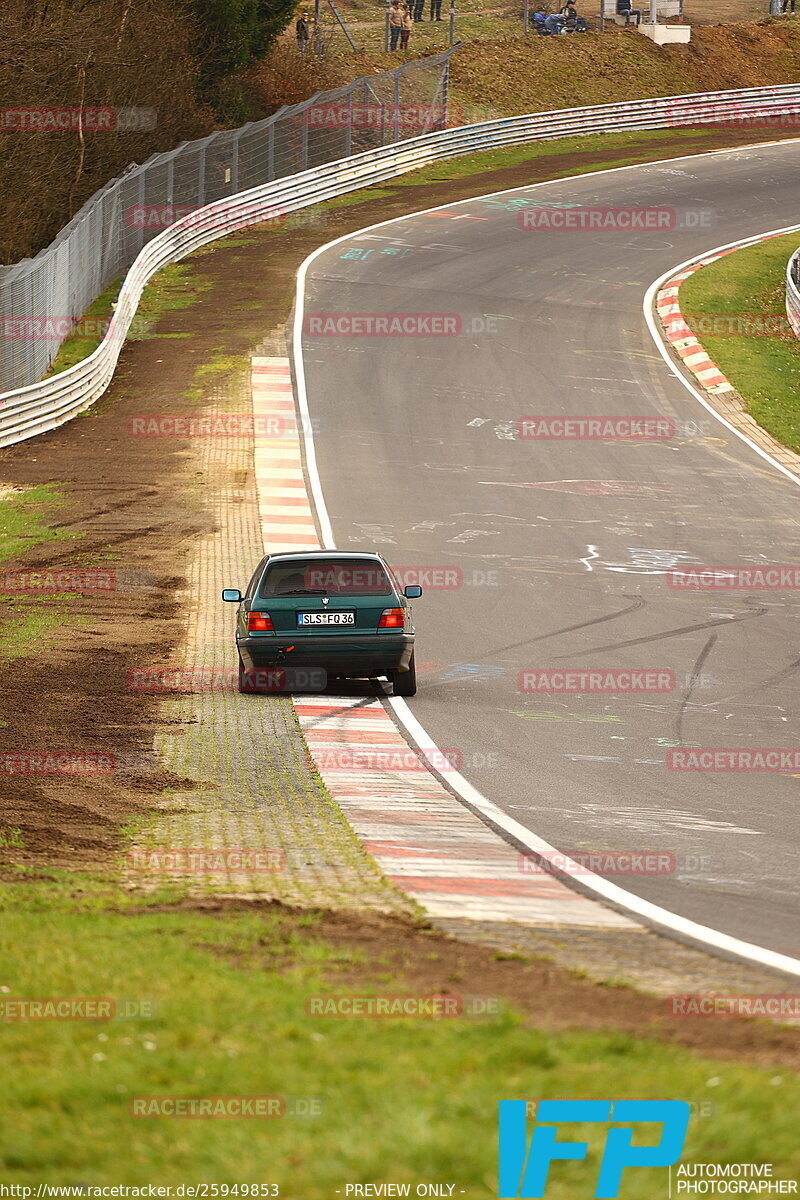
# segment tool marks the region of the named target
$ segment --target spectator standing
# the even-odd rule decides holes
[[[299,51],[304,54],[308,49],[310,37],[309,32],[308,13],[303,11],[302,15],[296,22],[296,38]]]
[[[425,0],[413,0],[413,19],[415,23],[422,21],[424,18],[424,10]]]
[[[396,51],[403,27],[403,21],[402,12],[400,6],[400,0],[392,0],[390,8],[390,51]]]
[[[442,21],[441,12],[441,0],[430,0],[430,21]]]
[[[781,10],[782,14],[786,14],[789,9],[789,4],[791,7],[791,12],[794,16],[795,12],[795,0],[782,0],[782,6]]]
[[[400,39],[401,50],[407,50],[408,48],[410,34],[413,28],[413,17],[407,3],[403,3],[401,10],[402,18],[402,23]]]

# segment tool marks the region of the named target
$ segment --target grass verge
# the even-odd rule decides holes
[[[48,525],[46,520],[47,510],[61,500],[55,485],[42,485],[27,490],[7,493],[0,501],[0,561],[15,557],[41,543],[78,536],[66,530]]]
[[[680,305],[685,319],[713,360],[745,400],[748,411],[761,426],[790,449],[800,454],[800,343],[786,326],[784,300],[786,262],[800,242],[800,233],[792,233],[738,250],[695,272],[680,287]],[[763,333],[765,315],[776,332]],[[723,335],[705,332],[716,327],[732,330]]]
[[[185,264],[176,264],[160,271],[145,289],[126,339],[136,342],[155,335],[151,332],[161,316],[166,312],[188,307],[197,301],[207,286],[204,281],[196,276],[191,267]],[[76,331],[65,339],[47,375],[51,376],[63,372],[89,356],[99,345],[105,335],[107,325],[113,316],[114,304],[123,280],[117,279],[94,301],[76,327]]]
[[[781,1175],[800,1166],[793,1114],[800,1096],[798,1081],[754,1067],[690,1057],[654,1040],[612,1033],[542,1032],[509,1010],[488,1019],[329,1019],[307,1016],[307,998],[316,994],[403,992],[402,979],[365,970],[358,947],[331,943],[315,931],[316,917],[262,907],[209,913],[188,908],[141,907],[78,875],[0,887],[0,999],[4,1006],[3,1040],[6,1056],[23,1068],[7,1074],[0,1106],[0,1147],[7,1183],[276,1182],[284,1199],[329,1200],[345,1182],[452,1182],[466,1199],[496,1195],[496,1104],[500,1098],[583,1096],[685,1098],[703,1106],[706,1115],[691,1120],[684,1158],[706,1161],[773,1161]],[[289,1109],[318,1113],[267,1119],[194,1120],[131,1116],[135,1097],[287,1096]],[[24,997],[96,997],[128,1002],[129,1020],[15,1020],[8,1003]],[[587,1126],[571,1133],[590,1142],[589,1164],[558,1164],[547,1189],[556,1200],[577,1200],[592,1193],[605,1131]],[[640,1170],[626,1174],[625,1200],[646,1200],[665,1193],[664,1171]]]

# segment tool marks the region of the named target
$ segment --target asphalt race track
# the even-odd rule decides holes
[[[685,747],[796,747],[800,595],[788,590],[685,592],[668,585],[667,572],[674,567],[797,563],[799,488],[704,411],[662,361],[642,315],[643,298],[654,278],[704,250],[799,221],[800,145],[783,143],[620,170],[477,199],[356,234],[319,254],[308,268],[304,314],[458,314],[462,333],[452,336],[304,336],[304,365],[322,487],[338,547],[380,550],[394,566],[439,568],[439,577],[416,604],[420,690],[409,707],[442,749],[455,750],[462,774],[489,799],[560,850],[655,850],[663,855],[661,873],[613,877],[625,889],[692,920],[781,953],[800,954],[800,828],[797,774],[782,772],[679,772],[666,767],[668,751]],[[568,667],[674,671],[675,688],[663,693],[531,694],[519,689],[520,671]],[[532,416],[665,417],[675,421],[676,436],[659,440],[536,440],[520,437],[519,420]],[[544,225],[549,204],[673,211],[654,228],[555,231]]]

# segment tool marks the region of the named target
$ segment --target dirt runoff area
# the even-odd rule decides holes
[[[245,371],[248,354],[289,317],[296,267],[320,243],[391,216],[493,190],[522,185],[618,160],[621,151],[554,154],[526,164],[439,183],[383,185],[380,196],[310,214],[314,224],[247,230],[189,259],[194,300],[187,307],[166,309],[147,339],[126,346],[111,388],[98,403],[61,429],[0,452],[0,485],[22,490],[53,483],[56,497],[42,508],[41,519],[53,531],[3,561],[3,571],[115,573],[116,588],[76,587],[60,593],[16,592],[0,618],[2,745],[6,755],[67,754],[95,762],[111,756],[117,769],[48,774],[4,772],[0,777],[0,858],[4,878],[45,876],[52,867],[106,871],[124,844],[126,826],[155,809],[165,793],[180,788],[183,781],[166,771],[151,754],[154,734],[165,725],[159,697],[131,690],[132,671],[143,665],[166,663],[184,640],[193,609],[180,597],[193,545],[215,527],[198,448],[189,439],[130,437],[128,420],[142,414],[187,414],[213,402],[218,384]],[[408,923],[388,930],[413,960],[414,939],[436,937],[442,965],[467,974],[481,993],[498,955],[491,945],[468,947]],[[502,977],[522,1003],[526,988],[551,986],[553,1020],[574,1001],[575,978],[556,966],[507,962]],[[709,135],[676,133],[668,143],[644,134],[623,153],[644,161],[773,137]],[[751,1024],[725,1044],[772,1061],[786,1053],[790,1034]],[[732,1030],[739,1022],[682,1022],[681,1039],[714,1053],[723,1051],[718,1029]],[[363,938],[385,950],[387,931],[374,914],[339,927],[351,941]],[[659,1001],[627,992],[631,1021],[660,1034]],[[587,981],[598,1009],[615,1028],[623,1018]]]

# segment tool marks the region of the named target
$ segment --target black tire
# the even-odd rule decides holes
[[[251,695],[256,693],[257,689],[254,685],[254,681],[252,673],[248,672],[239,656],[238,665],[238,689],[239,693]]]
[[[417,690],[414,652],[412,652],[408,670],[404,671],[395,670],[391,674],[391,680],[393,688],[393,694],[402,697],[411,697],[415,695]]]

